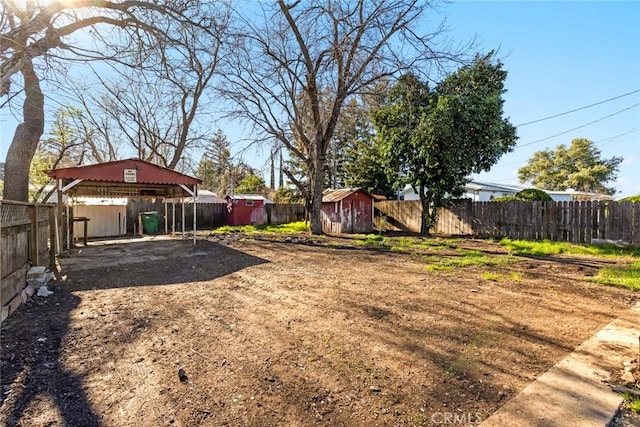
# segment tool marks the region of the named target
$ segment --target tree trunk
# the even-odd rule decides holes
[[[431,227],[432,223],[432,218],[431,213],[432,205],[431,207],[432,198],[430,194],[424,194],[424,190],[422,187],[420,190],[420,199],[422,208],[421,219],[421,225],[420,234],[426,236],[430,235],[429,231]]]
[[[324,188],[324,170],[326,159],[324,153],[322,153],[322,144],[316,144],[316,157],[313,162],[313,165],[310,172],[311,200],[311,210],[310,214],[311,220],[311,233],[315,235],[319,235],[323,234],[321,217],[322,203],[322,195]]]
[[[4,199],[27,202],[29,195],[29,171],[31,162],[44,129],[44,98],[40,88],[39,80],[33,68],[31,60],[25,62],[21,70],[24,79],[25,99],[23,107],[23,121],[16,129],[12,142],[7,153],[5,171]]]

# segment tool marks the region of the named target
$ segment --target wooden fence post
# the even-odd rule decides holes
[[[32,265],[39,265],[39,251],[38,220],[38,204],[35,204],[28,207],[30,223],[30,235],[29,254]]]
[[[50,206],[48,207],[49,219],[49,240],[50,244],[49,251],[49,268],[51,271],[55,271],[56,265],[55,261],[57,252],[57,235],[56,228],[57,224],[56,217],[56,209]]]

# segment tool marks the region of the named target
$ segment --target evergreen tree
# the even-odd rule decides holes
[[[375,139],[375,130],[371,121],[369,109],[366,104],[358,102],[354,99],[346,106],[336,131],[336,137],[339,142],[340,150],[340,156],[337,163],[336,174],[341,187],[360,187],[371,193],[384,195],[390,197],[394,195],[393,181],[388,179],[390,165],[382,151],[382,145]]]
[[[213,136],[202,157],[198,165],[197,174],[203,181],[202,187],[211,191],[220,196],[227,194],[231,189],[232,184],[233,170],[229,148],[229,142],[222,130],[218,129]]]

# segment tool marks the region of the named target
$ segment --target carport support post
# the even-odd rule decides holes
[[[64,238],[67,234],[67,226],[63,216],[64,211],[63,208],[63,204],[62,179],[57,179],[57,201],[58,223],[55,225],[58,226],[58,224],[62,225],[62,234],[58,229],[58,235],[60,239],[58,243],[58,249],[60,254],[64,248]]]
[[[55,260],[56,255],[58,254],[57,229],[56,213],[53,207],[48,207],[49,221],[49,240],[50,244],[49,265],[50,270],[54,271],[56,265]]]
[[[172,200],[172,213],[173,211],[172,218],[172,234],[175,234],[175,228],[176,224],[175,217],[176,211],[175,206],[176,202],[174,197]]]
[[[182,218],[182,234],[184,239],[185,231],[185,222],[186,224],[185,215],[185,200],[183,195],[181,199]]]
[[[164,198],[164,227],[165,235],[168,234],[168,217],[167,219],[168,211],[167,200],[168,199]]]
[[[197,185],[194,185],[194,192],[192,208],[193,208],[193,242],[194,246],[196,243],[196,234],[197,230],[196,226],[197,222],[196,223],[197,208],[196,210],[197,204]]]
[[[71,236],[72,231],[71,228],[73,225],[70,221],[70,210],[69,203],[67,203],[66,206],[66,215],[64,223],[66,227],[66,229],[67,250],[71,250],[71,244],[72,234]]]

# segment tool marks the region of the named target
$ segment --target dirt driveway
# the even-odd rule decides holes
[[[34,297],[2,326],[0,424],[32,426],[44,425],[177,426],[442,425],[447,418],[461,425],[478,423],[590,336],[639,299],[638,293],[584,282],[601,261],[560,257],[543,261],[522,258],[513,263],[486,267],[461,267],[445,272],[427,271],[424,255],[379,251],[352,245],[348,240],[329,238],[321,240],[261,237],[227,237],[199,241],[195,247],[190,241],[162,239],[91,245],[60,261],[67,279],[51,286],[56,292],[49,298]],[[442,252],[437,256],[453,256],[462,248],[498,257],[504,250],[496,244],[463,239],[450,244],[451,253]]]

